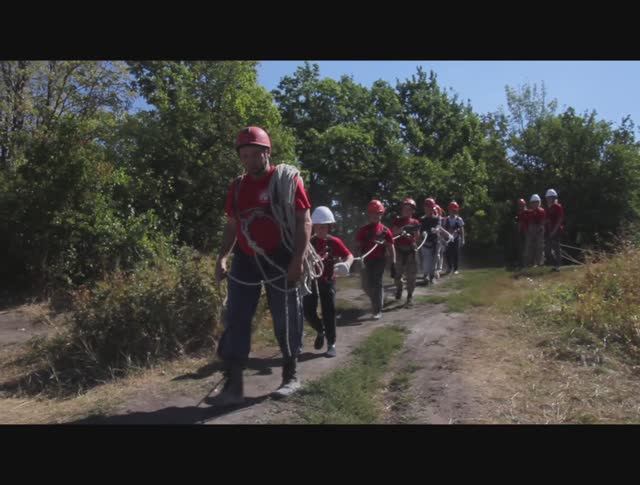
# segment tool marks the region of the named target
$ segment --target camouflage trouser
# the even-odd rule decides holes
[[[535,265],[542,266],[544,263],[544,244],[545,240],[544,227],[542,224],[530,224],[528,228],[525,253],[526,253],[526,266],[531,266]]]
[[[395,284],[398,293],[401,293],[403,288],[402,277],[404,275],[406,279],[408,296],[412,295],[415,288],[415,285],[417,273],[417,266],[416,253],[413,249],[408,251],[396,248],[396,273]]]

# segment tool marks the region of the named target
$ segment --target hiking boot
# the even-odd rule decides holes
[[[222,390],[213,400],[213,404],[220,406],[228,406],[240,404],[244,402],[243,382],[243,366],[238,364],[233,364],[224,372],[225,376],[225,382]]]
[[[285,398],[290,396],[301,388],[301,384],[297,378],[296,361],[296,357],[285,360],[282,373],[282,385],[272,394],[277,398]]]
[[[316,337],[315,341],[314,342],[314,349],[319,350],[324,346],[324,333],[320,332],[319,332]]]
[[[328,357],[331,358],[337,356],[335,344],[330,344],[325,354],[327,358]]]

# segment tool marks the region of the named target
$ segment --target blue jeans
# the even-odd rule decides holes
[[[240,284],[228,278],[228,295],[224,318],[224,331],[218,346],[218,355],[224,362],[245,364],[250,353],[251,339],[251,325],[259,301],[262,285],[250,286]],[[281,275],[281,277],[266,286],[268,304],[273,320],[275,335],[284,358],[288,359],[297,356],[302,345],[303,327],[302,302],[298,289],[285,294],[271,285],[284,289],[286,276],[281,274],[278,269],[272,266],[262,258],[259,259],[268,279]],[[259,282],[263,277],[253,256],[249,256],[236,249],[229,274],[245,282]],[[292,255],[284,251],[269,256],[280,266],[287,269]],[[288,304],[289,319],[288,326],[289,344],[287,349],[287,328],[285,300]]]

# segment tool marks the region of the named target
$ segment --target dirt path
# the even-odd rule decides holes
[[[393,298],[394,288],[391,279],[385,278],[385,307],[382,321],[371,320],[368,299],[359,288],[358,277],[339,281],[338,307],[342,309],[338,315],[338,356],[331,359],[314,350],[312,344],[315,333],[305,323],[305,346],[299,360],[299,372],[303,383],[315,380],[349,363],[352,352],[377,328],[387,325],[400,325],[408,330],[404,348],[392,364],[388,379],[403,373],[407,376],[405,386],[400,389],[388,389],[381,398],[388,404],[383,423],[439,423],[472,422],[487,406],[479,396],[477,381],[469,377],[469,372],[461,372],[461,368],[469,369],[468,361],[475,357],[468,347],[482,329],[469,314],[446,313],[446,304],[436,305],[416,302],[415,307],[407,308]],[[200,369],[160,375],[146,385],[132,388],[121,401],[95,415],[72,422],[76,423],[125,424],[199,423],[214,424],[249,424],[284,423],[293,421],[295,410],[290,402],[273,400],[270,395],[281,384],[281,359],[278,349],[270,347],[252,352],[245,375],[246,402],[241,407],[223,408],[216,406],[211,391],[222,382],[220,363],[203,363]],[[34,309],[22,308],[0,313],[0,343],[8,347],[23,342],[33,335],[50,331],[49,325],[31,323],[38,314]],[[437,287],[417,286],[415,297],[447,292]]]
[[[49,327],[36,318],[36,313],[39,308],[35,305],[23,305],[13,309],[0,311],[0,347],[25,342],[36,335],[45,335],[51,331],[51,327]]]
[[[348,363],[351,353],[374,329],[391,324],[405,326],[409,331],[405,348],[399,362],[413,362],[419,369],[412,376],[410,389],[412,422],[427,423],[453,423],[470,412],[474,404],[457,372],[457,360],[463,357],[464,344],[473,334],[472,319],[464,314],[445,314],[445,305],[418,304],[409,309],[394,300],[392,281],[385,279],[385,297],[387,301],[382,320],[374,322],[368,309],[368,301],[354,280],[338,290],[338,300],[349,303],[350,308],[338,314],[338,357],[330,359],[312,348],[313,331],[306,327],[305,348],[300,357],[300,375],[303,381],[314,380]],[[222,424],[260,424],[287,421],[292,409],[288,403],[271,399],[270,395],[281,383],[281,361],[277,349],[269,349],[252,354],[245,375],[245,393],[247,400],[241,407],[221,408],[212,405],[215,401],[209,396],[184,394],[172,395],[150,392],[130,400],[109,417],[90,418],[80,422],[113,423],[191,423]],[[198,379],[210,389],[221,382],[222,376],[219,366],[213,365],[199,373],[177,377],[179,379]],[[431,294],[438,289],[418,286],[414,296]]]

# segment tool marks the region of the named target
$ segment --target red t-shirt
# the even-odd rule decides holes
[[[317,253],[323,258],[324,270],[321,279],[325,281],[330,281],[335,279],[334,272],[334,264],[340,259],[348,257],[351,253],[349,250],[340,239],[334,236],[328,235],[326,239],[322,239],[316,236],[311,237],[311,242]]]
[[[237,227],[237,241],[240,249],[246,254],[251,256],[255,254],[248,244],[241,230],[241,224],[243,220],[247,220],[256,210],[261,210],[266,215],[272,216],[268,189],[271,178],[275,172],[275,166],[271,166],[267,174],[257,180],[249,175],[244,175],[239,183],[234,182],[230,185],[226,199],[225,210],[228,217],[236,219]],[[248,228],[251,239],[268,254],[272,254],[281,245],[281,236],[280,229],[274,220],[264,216],[258,215],[253,220]],[[297,185],[295,195],[295,206],[297,210],[309,209],[311,205],[300,177],[297,177]],[[235,214],[234,205],[234,190],[238,190],[237,199],[237,206],[238,214]]]
[[[369,255],[366,257],[373,259],[383,258],[385,253],[385,247],[382,245],[375,245],[374,240],[382,239],[386,242],[393,243],[393,237],[391,232],[387,227],[380,223],[370,223],[360,228],[356,235],[356,240],[359,244],[363,255],[376,246],[375,250]]]
[[[528,226],[528,218],[531,214],[531,210],[529,209],[525,209],[520,211],[519,210],[517,217],[518,217],[518,221],[519,231],[522,233],[526,233]]]
[[[394,243],[397,247],[406,248],[417,242],[417,234],[418,230],[415,230],[412,235],[408,236],[402,236],[395,239]],[[396,227],[401,228],[407,225],[420,225],[420,221],[416,219],[408,217],[397,217],[394,219],[393,226]]]
[[[544,224],[545,220],[545,210],[541,207],[536,208],[538,209],[533,209],[529,211],[529,215],[527,217],[527,226],[531,224]]]
[[[558,203],[556,203],[547,208],[546,213],[546,222],[547,228],[550,232],[555,227],[556,223],[560,222],[559,230],[560,232],[563,230],[564,210],[562,206]]]

